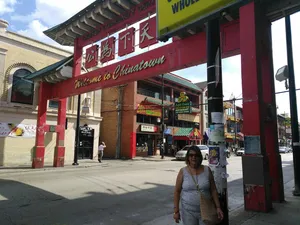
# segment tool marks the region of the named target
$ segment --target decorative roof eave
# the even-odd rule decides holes
[[[119,17],[123,15],[131,9],[142,2],[142,0],[97,0],[91,4],[65,22],[47,30],[43,33],[57,42],[62,45],[69,46],[73,46],[76,38],[84,36],[92,36],[98,33],[101,28],[101,25],[105,25]]]
[[[35,81],[35,82],[42,81],[49,83],[58,83],[62,81],[66,80],[72,77],[72,71],[73,69],[71,65],[73,61],[73,56],[70,56],[60,61],[46,67],[40,70],[26,76],[24,79]]]

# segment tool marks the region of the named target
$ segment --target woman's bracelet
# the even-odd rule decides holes
[[[179,213],[179,211],[175,212],[174,211],[174,215]]]

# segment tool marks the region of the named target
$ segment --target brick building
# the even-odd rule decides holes
[[[162,77],[164,80],[164,101],[165,130],[166,144],[167,142],[166,154],[172,154],[171,145],[180,148],[189,143],[194,142],[201,143],[202,139],[202,117],[200,113],[200,106],[202,97],[201,90],[189,80],[183,78],[173,74],[166,74],[157,76],[147,80],[142,80],[130,83],[122,87],[107,88],[102,91],[102,99],[101,114],[103,118],[101,126],[101,141],[105,141],[107,147],[105,153],[107,157],[119,157],[132,158],[136,156],[156,155],[160,153],[159,146],[162,141],[161,123],[162,117]],[[192,103],[192,112],[188,114],[175,114],[174,109],[174,103],[177,102],[181,92],[185,92]]]

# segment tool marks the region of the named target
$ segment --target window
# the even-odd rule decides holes
[[[54,100],[50,100],[49,103],[49,108],[58,109],[59,105],[59,102]]]
[[[31,74],[31,72],[29,70],[25,69],[19,69],[15,71],[13,75],[13,80],[11,98],[11,102],[25,104],[33,105],[34,87],[34,83],[31,81],[23,79],[24,77],[25,76]]]

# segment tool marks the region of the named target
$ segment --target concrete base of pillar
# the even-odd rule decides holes
[[[55,155],[54,160],[53,167],[64,167],[65,153],[65,147],[61,147],[61,146],[59,147],[55,147]]]
[[[34,156],[32,162],[32,168],[34,169],[39,168],[43,168],[44,166],[44,161],[45,147],[43,146],[37,146],[35,147]]]

